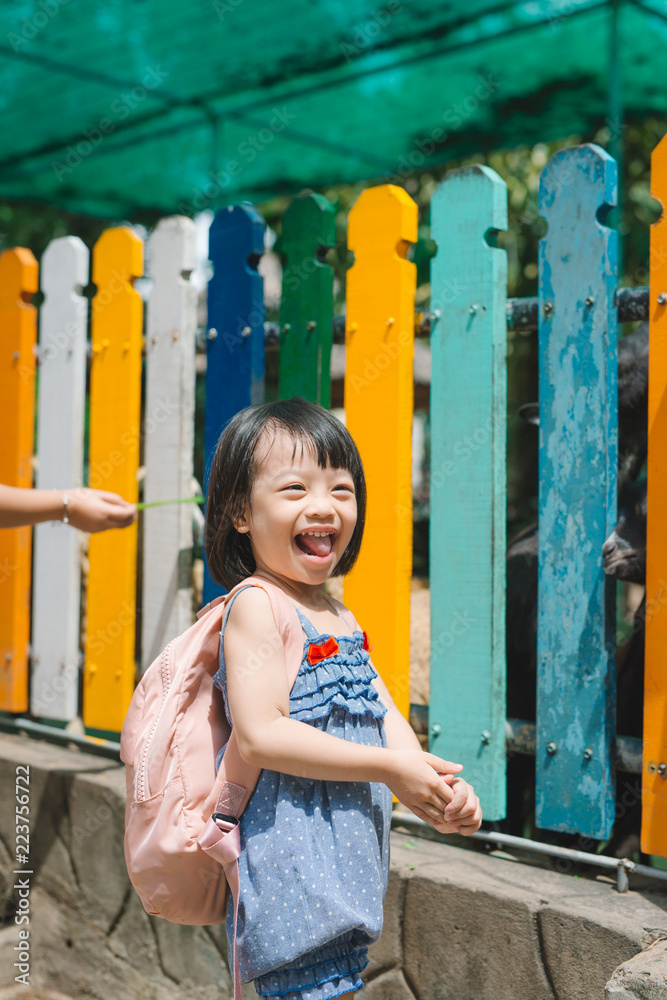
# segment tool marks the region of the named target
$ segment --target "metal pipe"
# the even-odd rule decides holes
[[[513,847],[517,849],[564,859],[574,862],[589,864],[608,869],[615,869],[617,876],[617,887],[620,893],[629,889],[628,872],[667,882],[667,871],[656,869],[636,863],[626,858],[618,859],[543,843],[507,834],[483,831],[469,835],[471,839]],[[426,828],[433,830],[430,824],[409,813],[394,811],[392,815],[392,826],[399,825],[412,826],[419,830]]]
[[[0,730],[11,733],[23,732],[32,737],[36,737],[62,745],[74,744],[81,749],[87,752],[111,758],[120,761],[120,743],[99,738],[74,734],[67,731],[22,718],[10,719],[0,717]]]
[[[644,286],[640,287],[617,289],[615,296],[619,322],[631,322],[648,319],[649,288]],[[538,298],[513,298],[506,301],[507,328],[528,331],[538,330]],[[415,312],[415,336],[428,339],[432,328],[441,318],[440,313],[433,314],[426,310]],[[265,332],[265,348],[270,349],[278,348],[280,335],[279,322],[269,321],[264,324]],[[332,321],[333,343],[345,344],[345,316],[334,316]],[[205,353],[209,330],[203,329],[197,331],[196,348],[199,353]],[[241,336],[240,329],[237,335]]]

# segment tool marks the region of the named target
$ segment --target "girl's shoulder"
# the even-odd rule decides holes
[[[271,603],[268,593],[259,585],[242,581],[228,603],[225,616],[227,628],[238,629],[260,632],[275,629],[275,622]]]

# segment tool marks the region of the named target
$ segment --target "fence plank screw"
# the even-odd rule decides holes
[[[660,293],[657,297],[657,301],[659,305],[663,305],[667,304],[667,293]]]
[[[667,776],[667,763],[661,762],[658,766],[657,770],[659,775],[663,777]]]
[[[285,323],[282,327],[282,332],[286,334],[291,331],[291,326],[289,323]]]
[[[593,296],[587,296],[585,300],[585,304],[588,308],[589,307],[593,306],[595,300]]]
[[[583,756],[584,760],[588,761],[592,759],[593,755],[593,751],[591,747],[586,747],[584,751],[583,752]]]
[[[310,332],[314,331],[316,327],[316,321],[309,321],[307,324],[307,330]]]
[[[246,326],[242,329],[241,333],[242,337],[246,337],[250,336],[251,332],[251,328],[250,326]]]
[[[207,333],[207,337],[209,341],[213,341],[217,338],[218,334],[217,330],[214,328],[210,328]]]
[[[481,742],[485,745],[490,744],[491,740],[491,733],[486,729],[481,732]]]
[[[434,723],[431,727],[431,733],[433,736],[437,736],[441,734],[442,729],[440,725],[441,724]]]
[[[550,301],[546,301],[543,306],[543,312],[547,315],[552,313],[553,311],[553,303]]]
[[[174,330],[173,332],[172,330],[172,340],[173,342],[177,342],[179,338],[179,332],[178,330]]]
[[[558,750],[558,746],[556,742],[552,740],[548,743],[546,747],[546,751],[549,756],[554,756]]]

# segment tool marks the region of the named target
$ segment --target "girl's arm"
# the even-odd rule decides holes
[[[482,814],[478,799],[472,786],[459,777],[448,776],[444,780],[448,782],[454,794],[444,811],[445,815],[439,817],[437,822],[413,809],[423,819],[427,819],[439,832],[446,833],[458,832],[466,836],[476,831],[481,824]],[[384,718],[387,747],[394,749],[421,748],[417,737],[412,727],[396,706],[382,678],[378,676],[372,683],[378,692],[380,699],[388,711]]]
[[[289,698],[283,646],[274,621],[268,596],[259,588],[252,587],[244,590],[236,597],[229,613],[224,635],[224,650],[227,667],[228,700],[239,750],[243,759],[254,765],[310,779],[349,781],[379,781],[385,783],[404,804],[431,822],[442,822],[444,810],[454,795],[436,769],[451,775],[459,771],[461,766],[422,751],[419,746],[396,748],[370,747],[349,742],[289,717]]]

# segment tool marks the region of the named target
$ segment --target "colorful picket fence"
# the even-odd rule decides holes
[[[537,824],[601,839],[610,834],[614,816],[614,602],[601,566],[601,548],[616,519],[616,236],[601,220],[616,198],[616,164],[603,150],[591,144],[560,151],[545,168],[540,183],[540,211],[550,227],[539,248],[540,427],[538,709],[536,732]],[[495,236],[507,226],[507,186],[492,169],[476,166],[448,173],[431,201],[431,231],[439,250],[432,263],[430,536],[431,658],[430,744],[435,753],[462,760],[491,820],[505,816],[505,724],[506,257]],[[37,486],[63,489],[82,482],[86,365],[90,353],[89,484],[137,499],[139,462],[145,466],[145,501],[192,496],[196,300],[187,276],[195,265],[193,221],[179,217],[162,220],[148,240],[148,274],[155,281],[142,327],[142,302],[132,282],[143,273],[143,244],[129,228],[107,230],[92,251],[91,350],[86,343],[88,250],[73,237],[52,241],[41,261]],[[411,459],[415,268],[406,255],[417,236],[417,207],[403,189],[387,184],[365,190],[350,214],[348,242],[356,257],[347,279],[345,419],[362,453],[368,484],[368,528],[358,563],[345,581],[345,598],[372,637],[376,664],[403,713],[409,711],[409,631],[412,534]],[[25,529],[0,531],[0,709],[63,722],[81,714],[88,728],[119,732],[135,682],[137,527],[90,537],[83,658],[79,643],[81,562],[78,534],[62,524],[37,526],[30,608],[31,531]],[[667,641],[664,601],[667,531],[662,513],[667,481],[667,358],[659,338],[667,323],[667,229],[661,220],[651,234],[648,596],[643,784],[643,851],[667,856],[667,674],[661,660]],[[263,251],[265,222],[254,206],[243,204],[217,211],[210,232],[205,441],[207,464],[224,423],[239,409],[264,398],[265,341],[263,283],[256,266]],[[286,257],[280,315],[279,388],[282,398],[298,394],[329,406],[333,281],[322,250],[333,243],[334,210],[320,195],[302,195],[287,209],[282,239]],[[35,365],[37,265],[29,251],[18,248],[0,256],[1,384],[7,417],[0,449],[0,482],[30,486],[37,369]],[[191,623],[191,510],[186,504],[145,511],[143,533],[141,669],[168,640]],[[654,198],[667,200],[667,144],[654,153]],[[145,356],[145,392],[142,411],[142,336]],[[205,601],[217,591],[207,577]]]

